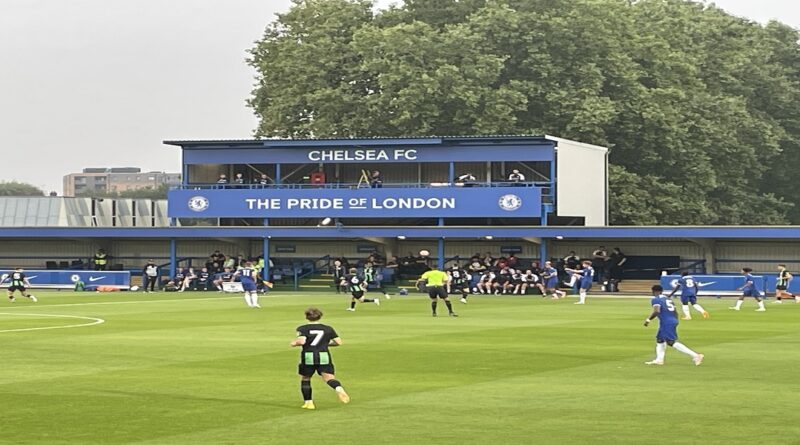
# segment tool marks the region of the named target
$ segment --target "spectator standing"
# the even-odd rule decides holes
[[[507,263],[508,267],[515,269],[517,268],[519,264],[519,259],[515,256],[514,252],[510,253],[507,259]]]
[[[234,176],[233,183],[235,184],[236,188],[243,188],[244,186],[245,180],[242,173],[236,173],[235,178]]]
[[[508,181],[514,183],[520,183],[525,182],[526,178],[524,174],[523,174],[517,169],[513,169],[511,173],[510,173],[508,177]]]
[[[580,258],[576,255],[575,251],[570,251],[569,253],[563,260],[566,268],[573,269],[578,269],[580,262]]]
[[[157,282],[159,274],[158,271],[158,267],[152,259],[145,264],[143,271],[143,288],[146,293],[151,293],[155,292],[155,286]]]
[[[334,261],[331,271],[334,286],[336,290],[336,293],[342,293],[344,286],[340,285],[344,279],[346,275],[346,270],[341,261],[338,259]]]
[[[382,186],[383,182],[381,172],[378,170],[376,170],[372,172],[370,184],[371,188],[382,188]]]
[[[261,174],[260,177],[255,180],[254,183],[255,184],[263,187],[269,185],[270,183],[268,176],[265,174]]]
[[[94,256],[93,260],[94,262],[94,270],[99,271],[105,271],[107,268],[108,256],[104,249],[99,249]]]
[[[592,267],[595,271],[594,275],[596,281],[601,282],[604,280],[607,272],[606,269],[606,262],[609,258],[605,246],[599,246],[592,254],[592,261],[591,259]]]
[[[618,281],[622,281],[623,275],[623,270],[624,264],[628,261],[626,256],[618,247],[613,249],[612,253],[608,261],[608,268],[609,266],[608,275],[609,278]]]
[[[223,186],[227,185],[228,184],[228,180],[226,175],[225,174],[221,174],[218,179],[217,182],[218,185]]]

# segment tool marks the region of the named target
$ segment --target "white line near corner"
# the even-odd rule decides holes
[[[0,333],[34,331],[41,330],[62,329],[82,327],[86,327],[105,323],[104,319],[93,317],[78,316],[70,315],[47,314],[15,313],[0,313],[0,316],[4,315],[27,316],[40,317],[63,318],[90,320],[90,322],[70,325],[42,327],[27,328],[0,330]]]

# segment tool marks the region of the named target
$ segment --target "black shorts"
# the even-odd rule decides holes
[[[362,291],[356,291],[358,292],[353,292],[351,293],[352,297],[356,299],[360,299],[363,298],[364,294],[364,292]]]
[[[787,286],[785,285],[778,285],[777,287],[776,285],[776,290],[780,290],[783,291],[787,290]]]
[[[18,290],[23,293],[26,291],[26,287],[24,286],[12,286],[8,287],[8,292],[13,292],[17,290]]]
[[[316,373],[321,375],[323,373],[331,374],[335,374],[335,369],[333,364],[319,365],[312,365],[298,364],[298,372],[301,376],[306,377],[312,377]]]
[[[427,288],[430,299],[440,298],[444,299],[448,298],[446,290],[443,286],[430,286]]]

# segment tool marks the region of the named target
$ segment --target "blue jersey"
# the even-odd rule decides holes
[[[682,276],[678,281],[681,288],[681,296],[696,296],[696,289],[695,287],[697,284],[693,277],[689,275],[685,276]]]
[[[655,297],[651,300],[651,305],[654,306],[658,305],[660,309],[658,316],[660,325],[662,326],[667,325],[677,325],[679,322],[678,316],[675,310],[675,307],[671,300],[662,294],[661,296]]]
[[[241,280],[244,284],[244,282],[254,283],[257,275],[257,270],[253,268],[246,267],[241,269],[237,272],[241,275]]]
[[[746,283],[743,288],[743,291],[749,291],[758,292],[759,290],[755,279],[752,274],[748,273],[745,276],[745,283]],[[751,282],[748,285],[747,282]]]
[[[582,281],[585,282],[591,282],[593,279],[594,275],[594,271],[593,267],[589,266],[587,266],[581,271],[582,273]]]

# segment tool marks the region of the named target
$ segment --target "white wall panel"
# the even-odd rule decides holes
[[[606,193],[607,189],[606,172],[606,158],[607,150],[604,148],[548,136],[548,139],[558,140],[557,153],[557,214],[563,216],[584,216],[586,226],[604,226],[606,222]]]

